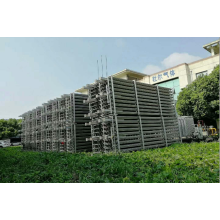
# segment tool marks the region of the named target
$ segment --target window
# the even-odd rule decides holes
[[[196,73],[196,78],[200,77],[198,76],[203,76],[207,75],[207,70],[199,73]]]
[[[180,91],[179,78],[175,78],[177,79],[172,79],[164,82],[162,83],[158,83],[157,85],[162,87],[171,88],[173,89],[174,96],[174,100],[177,100],[177,98],[179,94]]]

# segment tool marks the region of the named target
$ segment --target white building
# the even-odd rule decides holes
[[[178,95],[181,89],[185,87],[193,81],[200,75],[206,75],[210,74],[215,67],[219,64],[219,45],[220,41],[219,40],[212,42],[203,46],[204,50],[205,49],[212,54],[208,58],[201,59],[191,63],[183,63],[165,70],[149,75],[148,75],[127,69],[124,70],[112,75],[113,77],[125,79],[130,80],[135,80],[149,84],[156,84],[164,87],[173,88],[174,90],[174,99],[177,100]],[[87,89],[81,88],[75,91],[78,92],[87,94]]]

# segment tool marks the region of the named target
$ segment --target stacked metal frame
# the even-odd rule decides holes
[[[84,103],[89,104],[89,114],[85,114],[84,118],[89,118],[92,120],[88,123],[85,123],[86,126],[91,126],[91,137],[90,137],[85,140],[93,142],[92,143],[92,149],[94,153],[115,151],[116,150],[115,145],[112,138],[113,136],[113,130],[114,130],[113,126],[111,126],[113,123],[113,114],[111,106],[111,103],[108,98],[109,98],[109,94],[108,90],[109,86],[108,82],[105,78],[101,78],[94,83],[94,84],[85,86],[89,90],[89,95],[87,100],[84,100]]]
[[[86,139],[87,137],[91,135],[91,130],[89,127],[85,127],[85,123],[88,123],[90,119],[84,118],[84,114],[88,113],[89,109],[89,106],[83,103],[83,100],[88,97],[87,95],[79,94],[75,94],[74,98],[75,106],[74,117],[74,121],[75,123],[73,124],[75,128],[73,130],[75,131],[74,136],[75,144],[74,142],[75,149],[76,147],[75,152],[88,151],[92,151],[92,146],[91,142],[87,142]]]
[[[42,122],[41,118],[42,112],[42,107],[40,106],[36,108],[35,119],[35,141],[36,149],[37,151],[41,151],[41,126],[42,128],[41,124]]]
[[[28,113],[25,113],[21,116],[19,117],[22,117],[21,128],[21,142],[23,145],[23,149],[26,149],[27,151],[28,145],[26,144],[24,144],[28,142],[27,139],[28,123],[27,125],[28,117]]]
[[[26,112],[28,113],[23,114],[22,128],[21,132],[22,131],[21,139],[23,143],[26,143],[24,148],[27,150],[31,150],[33,147],[33,128],[32,123],[33,125],[33,112],[31,111]]]
[[[85,124],[91,126],[91,137],[86,139],[88,141],[92,141],[93,152],[104,152],[115,151],[120,152],[146,149],[150,148],[168,146],[173,143],[182,141],[181,140],[173,96],[172,89],[147,84],[143,83],[110,77],[106,78],[101,78],[94,83],[86,86],[89,92],[88,99],[83,102],[88,103],[90,112],[84,117],[89,117],[91,121]]]
[[[91,136],[91,131],[89,127],[85,127],[85,123],[90,121],[84,118],[84,114],[89,111],[89,106],[83,103],[83,100],[88,96],[83,94],[72,93],[63,95],[59,98],[52,100],[50,100],[42,105],[33,110],[28,112],[21,115],[22,119],[22,142],[24,150],[43,151],[68,152],[73,152],[92,151],[92,144],[87,142],[86,141],[86,137]]]

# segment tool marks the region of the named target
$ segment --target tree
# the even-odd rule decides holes
[[[193,82],[185,88],[180,92],[178,98],[176,108],[179,115],[192,116],[197,120],[199,119],[204,120],[207,124],[211,124],[215,122],[219,117],[219,64],[212,72],[209,76],[200,76]]]
[[[21,128],[21,119],[10,119],[6,120],[4,119],[0,119],[0,139],[4,139],[16,136],[18,135],[19,131]]]

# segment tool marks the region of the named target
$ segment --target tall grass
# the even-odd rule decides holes
[[[151,182],[160,183],[185,183],[208,182],[219,182],[219,145],[216,141],[211,143],[175,144],[169,147],[158,149],[153,149],[129,153],[115,154],[102,154],[82,153],[73,154],[67,153],[61,153],[31,152],[23,151],[21,147],[11,147],[0,149],[0,182],[32,182],[36,183],[47,182],[70,182],[93,183],[126,183],[132,182],[139,183]]]

